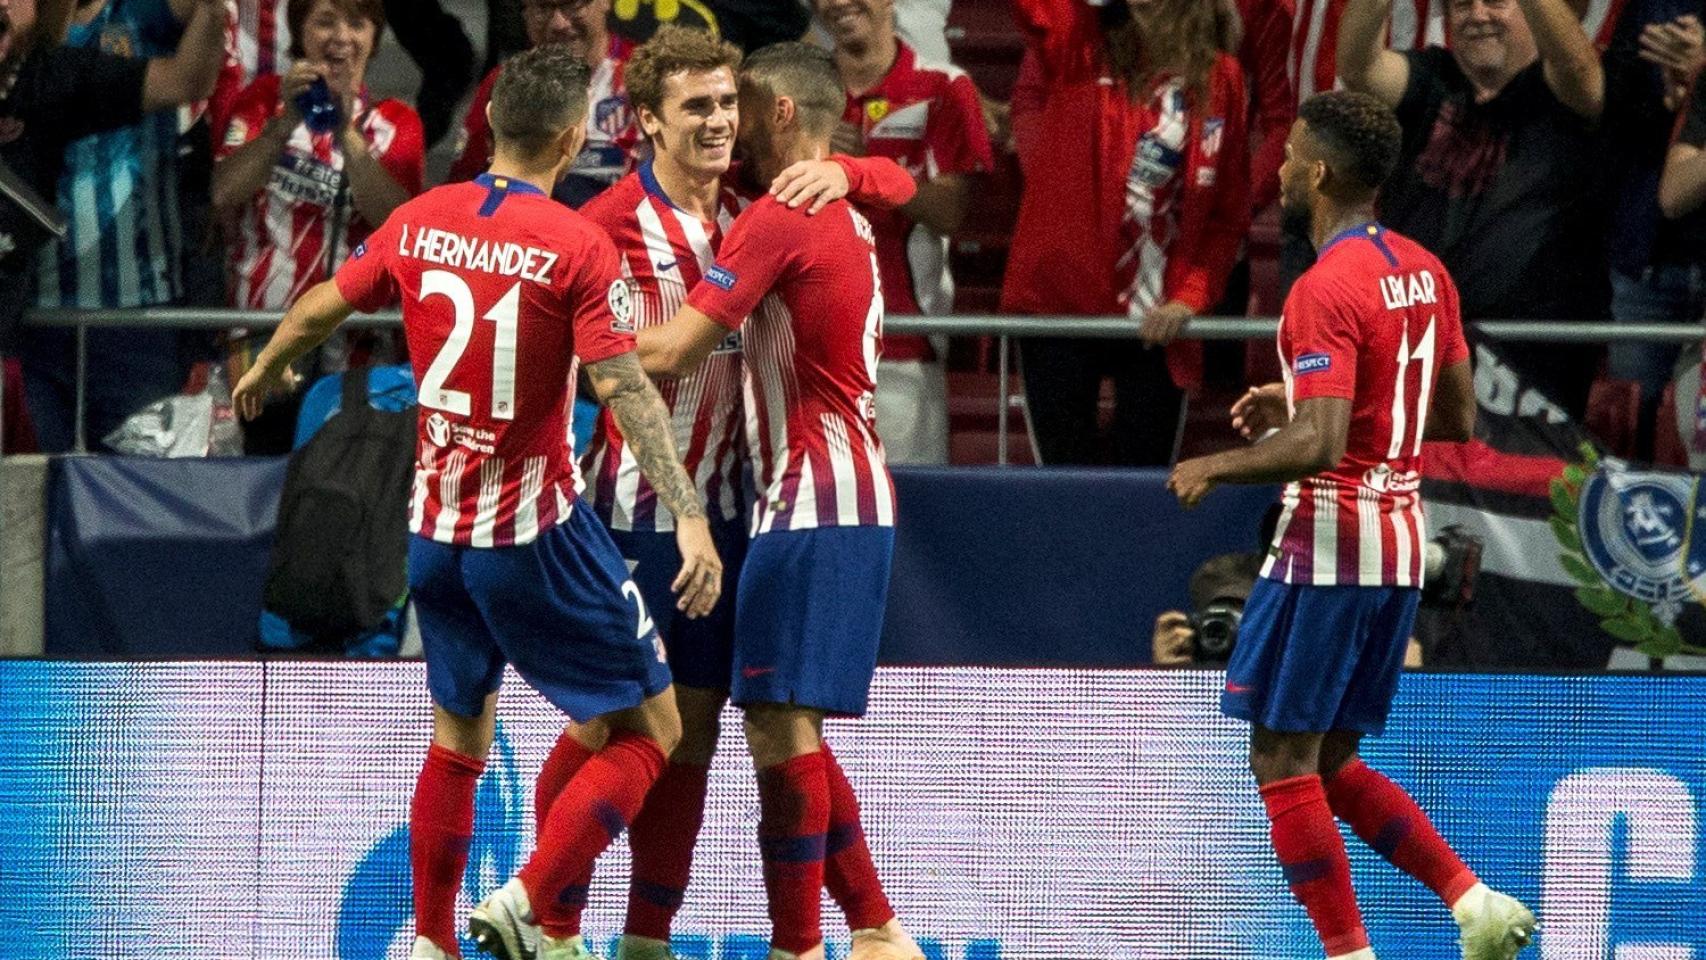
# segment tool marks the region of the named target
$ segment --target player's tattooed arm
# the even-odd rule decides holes
[[[630,351],[586,366],[586,372],[595,393],[612,414],[641,471],[652,486],[659,501],[675,515],[677,542],[684,562],[671,588],[678,594],[677,608],[693,618],[708,615],[720,595],[722,566],[710,534],[706,508],[677,454],[669,411],[642,368],[637,353]]]
[[[610,410],[642,472],[653,487],[660,501],[677,517],[705,516],[705,508],[692,481],[683,467],[674,444],[672,423],[667,407],[642,368],[637,353],[627,352],[587,366],[587,373],[596,394]]]

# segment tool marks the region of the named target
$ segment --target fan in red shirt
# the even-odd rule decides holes
[[[1170,461],[1185,389],[1200,382],[1201,348],[1194,340],[1171,344],[1189,317],[1217,303],[1246,233],[1249,220],[1245,85],[1238,62],[1222,51],[1221,21],[1214,4],[1185,0],[1133,0],[1096,7],[1082,0],[1020,0],[1015,4],[1041,77],[1042,110],[1029,120],[1025,186],[1002,294],[1003,311],[1042,314],[1126,314],[1138,321],[1145,342],[1029,339],[1023,345],[1027,398],[1044,462],[1095,463],[1099,387],[1104,374],[1115,376],[1114,462],[1156,465]]]
[[[474,909],[468,931],[484,950],[506,960],[533,955],[529,926],[538,919],[545,956],[578,955],[583,946],[563,917],[598,855],[634,819],[681,733],[657,627],[606,530],[576,496],[577,480],[566,421],[581,361],[594,389],[620,422],[639,466],[673,515],[680,558],[675,606],[688,617],[705,616],[719,599],[721,572],[705,510],[675,450],[667,409],[634,355],[634,307],[613,246],[598,228],[549,199],[546,192],[578,152],[584,135],[587,71],[567,50],[545,47],[517,56],[494,89],[492,118],[499,137],[492,171],[471,182],[440,187],[402,205],[336,275],[298,300],[233,396],[241,412],[251,416],[294,359],[320,341],[356,308],[371,311],[400,298],[419,389],[419,429],[409,551],[410,592],[421,622],[435,733],[410,809],[410,850],[417,929],[414,960],[445,960],[458,954],[453,915],[472,833],[474,791],[492,741],[496,696],[507,663],[582,729],[595,724],[603,734],[559,791],[544,793],[537,847],[519,875]]]
[[[844,152],[889,157],[902,164],[918,182],[917,196],[899,211],[867,211],[876,235],[886,306],[894,314],[945,314],[953,310],[954,288],[948,269],[948,236],[960,229],[981,176],[993,167],[993,156],[976,89],[968,75],[950,64],[924,62],[896,33],[894,0],[814,0],[815,12],[834,40],[833,56],[847,94],[847,105],[833,145]],[[948,437],[945,374],[929,339],[914,335],[885,335],[878,379],[877,413],[890,463],[947,463]]]
[[[586,143],[567,176],[554,188],[553,197],[575,208],[613,183],[631,169],[630,154],[639,139],[623,81],[624,66],[632,48],[626,40],[610,32],[607,23],[612,0],[523,0],[522,9],[529,40],[534,48],[548,44],[564,44],[592,69]],[[464,119],[458,158],[450,167],[449,181],[468,180],[485,170],[492,155],[493,139],[486,112],[491,92],[504,67],[500,63],[483,79]]]

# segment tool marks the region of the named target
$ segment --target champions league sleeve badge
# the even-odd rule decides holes
[[[1562,477],[1552,480],[1553,532],[1563,550],[1558,559],[1577,585],[1576,600],[1600,618],[1602,629],[1650,657],[1706,652],[1684,642],[1675,625],[1686,605],[1706,603],[1706,508],[1698,475],[1672,471],[1636,470],[1617,460],[1601,461],[1591,449],[1584,449],[1585,463],[1569,465]]]

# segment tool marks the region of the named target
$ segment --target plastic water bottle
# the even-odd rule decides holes
[[[302,115],[304,123],[313,134],[327,134],[336,130],[340,121],[338,104],[324,78],[316,78],[307,90],[296,97],[296,104]]]

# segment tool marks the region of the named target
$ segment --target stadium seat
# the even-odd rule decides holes
[[[1666,384],[1656,416],[1653,445],[1653,460],[1656,465],[1676,467],[1688,467],[1687,449],[1680,432],[1675,405],[1675,384]]]
[[[957,465],[994,464],[998,462],[1001,403],[998,374],[979,371],[950,371],[947,375],[950,441],[950,463]],[[1006,412],[1008,425],[1009,463],[1029,466],[1036,462],[1023,409],[1010,399],[1023,397],[1023,382],[1015,370],[1009,380],[1010,401]]]
[[[1636,454],[1640,405],[1640,386],[1636,381],[1606,378],[1595,381],[1591,387],[1583,426],[1611,453],[1621,457],[1632,457]]]

